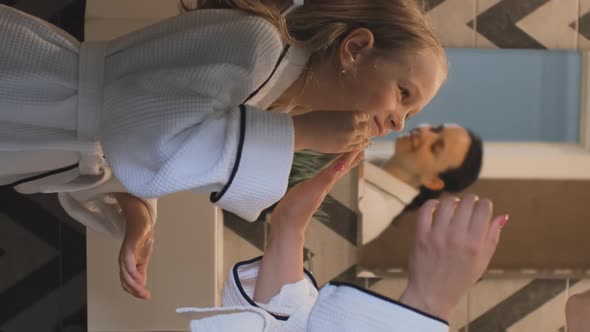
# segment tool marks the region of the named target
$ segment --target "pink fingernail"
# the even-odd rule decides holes
[[[345,161],[338,161],[334,166],[334,170],[338,172],[339,172],[343,171],[347,164]]]
[[[500,222],[500,229],[504,228],[507,223],[509,219],[509,215],[508,214],[504,216],[503,217]]]

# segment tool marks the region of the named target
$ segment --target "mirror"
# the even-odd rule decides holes
[[[419,192],[419,180],[432,175],[427,172],[457,154],[466,157],[465,147],[458,143],[444,145],[439,158],[436,154],[436,138],[448,140],[451,126],[440,129],[439,124],[456,123],[475,132],[485,141],[483,167],[478,181],[460,194],[473,193],[492,199],[497,214],[510,213],[511,219],[488,273],[495,275],[520,275],[527,273],[549,276],[562,274],[583,276],[590,267],[590,258],[579,254],[590,250],[586,237],[590,232],[590,212],[585,208],[590,184],[588,177],[574,175],[576,165],[587,161],[589,154],[582,146],[584,110],[584,96],[579,94],[585,83],[585,63],[583,54],[573,51],[450,49],[448,53],[450,68],[449,79],[429,106],[407,124],[406,132],[419,123],[434,124],[408,136],[392,134],[381,138],[368,150],[364,178],[364,193],[360,205],[362,214],[359,240],[362,247],[359,257],[360,275],[369,276],[403,275],[413,239],[415,212],[402,212]],[[550,163],[554,170],[550,177],[543,169]],[[556,160],[569,160],[568,164],[553,164]],[[407,150],[408,144],[417,148]],[[499,147],[506,150],[499,154]]]

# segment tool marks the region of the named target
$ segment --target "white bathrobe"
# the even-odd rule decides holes
[[[231,272],[224,288],[221,308],[181,308],[176,310],[190,320],[190,332],[234,332],[238,331],[259,332],[301,332],[305,331],[326,332],[448,332],[447,322],[372,292],[350,285],[338,283],[331,283],[323,287],[318,293],[317,284],[309,272],[305,270],[305,279],[293,284],[284,285],[279,294],[272,298],[268,304],[255,303],[252,299],[260,265],[261,257],[236,264]]]
[[[402,213],[406,206],[410,204],[419,193],[419,190],[402,181],[374,164],[368,162],[364,164],[364,192],[362,197],[359,202],[359,206],[363,216],[363,220],[361,228],[361,245],[365,245],[379,236],[393,221],[398,216]]]
[[[23,193],[59,193],[60,201],[68,213],[87,226],[114,235],[120,235],[123,228],[119,207],[109,192],[127,192],[145,199],[155,220],[157,197],[179,191],[212,192],[211,202],[248,220],[255,220],[260,211],[278,201],[285,193],[293,155],[293,125],[289,114],[265,111],[300,75],[310,56],[307,51],[283,45],[278,30],[264,19],[233,10],[202,10],[186,13],[106,43],[80,43],[56,27],[9,7],[0,5],[0,185],[9,186]]]

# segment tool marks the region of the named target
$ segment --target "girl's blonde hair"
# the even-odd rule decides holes
[[[326,56],[334,54],[338,49],[339,45],[350,32],[358,28],[367,28],[374,34],[375,48],[378,52],[392,53],[404,51],[416,51],[428,49],[441,57],[446,67],[446,59],[443,47],[427,20],[422,6],[415,0],[307,0],[304,5],[297,8],[288,14],[286,18],[281,15],[280,10],[287,8],[292,1],[286,0],[196,0],[196,8],[190,8],[181,0],[183,10],[221,8],[241,10],[261,17],[271,22],[277,27],[286,43],[304,46],[311,50],[313,55]]]

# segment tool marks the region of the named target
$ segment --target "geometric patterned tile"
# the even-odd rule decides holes
[[[471,48],[475,46],[475,31],[468,26],[468,23],[474,20],[476,8],[476,2],[473,0],[446,0],[439,3],[428,12],[427,15],[441,41],[445,47],[452,47]]]
[[[305,246],[310,252],[311,258],[307,266],[314,275],[319,285],[321,286],[337,277],[355,265],[357,260],[357,249],[355,245],[336,233],[319,221],[312,219],[307,228],[305,238]]]
[[[0,293],[2,294],[17,284],[26,277],[34,273],[53,260],[59,261],[59,255],[58,248],[48,245],[26,229],[20,226],[17,222],[1,213],[0,210],[0,241],[7,253],[0,258]],[[57,271],[54,277],[58,278]],[[56,229],[59,224],[55,224]],[[47,276],[49,279],[53,276]]]
[[[478,0],[477,13],[477,17],[472,21],[467,24],[477,31],[476,42],[477,47],[485,45],[487,40],[495,46],[501,48],[528,48],[541,49],[546,47],[517,25],[517,23],[551,0]]]
[[[48,212],[47,208],[59,208],[58,202],[50,195],[45,195],[45,205],[39,204],[41,198],[28,195],[22,195],[10,190],[0,190],[0,199],[3,203],[0,207],[0,242],[5,253],[0,259],[0,308],[0,329],[5,332],[12,331],[63,331],[65,324],[61,319],[66,318],[70,330],[84,331],[86,327],[86,287],[85,283],[86,255],[85,234],[72,226],[73,221],[61,222],[69,218],[60,219]]]
[[[578,32],[578,48],[586,50],[590,49],[590,0],[579,0],[579,9]]]
[[[508,329],[508,332],[548,331],[555,332],[565,325],[565,318],[564,311],[567,299],[567,290],[565,287],[561,292],[548,299],[541,305],[533,311],[526,315]],[[565,283],[565,280],[559,280]]]
[[[474,320],[488,312],[496,306],[524,287],[532,281],[532,279],[526,279],[483,279],[471,288],[469,296],[470,296],[470,320]]]
[[[566,280],[546,279],[533,279],[521,287],[517,284],[522,284],[522,280],[504,280],[499,283],[495,280],[487,280],[487,285],[481,286],[476,291],[477,285],[470,291],[470,312],[474,312],[472,308],[479,302],[486,302],[489,309],[482,313],[470,313],[469,331],[486,332],[511,331],[515,332],[534,331],[557,331],[563,324],[561,310],[565,304],[565,297],[567,286]],[[514,283],[513,289],[503,294],[499,299],[493,300],[494,290],[505,288],[507,284]],[[466,327],[460,331],[467,331]]]
[[[578,5],[577,1],[551,0],[541,6],[519,21],[516,25],[541,44],[546,48],[551,49],[575,49],[577,44],[577,34],[575,30],[570,28],[570,24],[577,21],[578,15]]]

